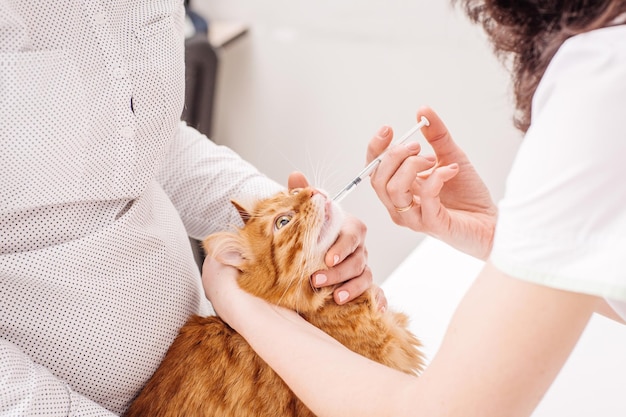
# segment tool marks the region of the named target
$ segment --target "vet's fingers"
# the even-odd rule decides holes
[[[445,125],[438,115],[429,106],[422,106],[417,113],[417,120],[420,120],[421,116],[425,116],[430,122],[429,126],[422,127],[421,132],[432,147],[440,163],[461,162],[466,159],[464,152],[460,149],[454,141],[450,133]]]
[[[387,190],[387,185],[392,177],[395,175],[398,170],[408,158],[416,156],[419,152],[421,148],[418,142],[408,142],[410,143],[394,146],[389,149],[388,153],[383,157],[381,162],[370,176],[370,182],[380,200],[389,207],[390,201]],[[412,175],[414,178],[416,171],[414,171]]]
[[[434,167],[435,159],[427,159],[418,155],[409,157],[403,161],[394,174],[389,180],[386,185],[386,193],[388,197],[388,201],[383,201],[388,209],[396,211],[399,208],[407,207],[411,204],[414,195],[413,190],[413,186],[416,181],[416,173],[423,172]]]
[[[360,220],[352,216],[346,216],[337,239],[329,249],[325,256],[325,264],[329,267],[333,267],[341,263],[354,253],[358,248],[364,245],[367,229],[366,225]]]
[[[343,283],[361,275],[367,266],[367,249],[363,246],[359,246],[352,254],[335,266],[326,270],[319,271],[313,274],[312,280],[314,287],[321,287]]]
[[[345,282],[345,283],[334,290],[334,299],[336,303],[340,305],[348,303],[362,294],[372,285],[373,279],[372,273],[370,268],[366,266],[361,275]]]
[[[441,204],[439,196],[444,184],[458,174],[459,170],[459,166],[456,162],[450,165],[437,167],[430,175],[421,182],[421,193],[420,197],[421,213],[423,221],[432,225],[440,224],[442,217],[447,215],[447,211],[441,209]]]
[[[202,271],[202,282],[206,297],[212,302],[215,309],[218,310],[224,303],[229,304],[223,300],[230,300],[233,293],[241,291],[236,281],[239,276],[239,272],[236,268],[222,264],[211,256],[207,256],[203,264]]]
[[[305,176],[301,172],[295,171],[290,174],[288,178],[288,189],[301,188],[307,187],[309,185],[308,181]]]
[[[382,126],[368,144],[366,156],[366,163],[370,163],[373,159],[379,155],[388,147],[391,142],[393,138],[393,131],[391,127],[387,126]]]

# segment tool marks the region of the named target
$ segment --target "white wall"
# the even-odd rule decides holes
[[[230,19],[248,22],[251,31],[246,37],[222,50],[213,138],[218,142],[230,146],[272,178],[284,184],[290,171],[301,170],[318,186],[333,194],[363,167],[367,142],[382,124],[390,124],[399,136],[415,124],[415,112],[420,105],[429,104],[439,113],[486,180],[496,199],[502,195],[503,183],[520,136],[511,126],[512,109],[507,75],[492,55],[480,29],[470,25],[460,11],[452,9],[448,1],[354,0],[193,0],[194,9],[211,19]],[[343,202],[344,208],[362,219],[368,226],[367,244],[370,263],[378,282],[383,281],[417,244],[422,236],[394,225],[368,184],[364,183]]]

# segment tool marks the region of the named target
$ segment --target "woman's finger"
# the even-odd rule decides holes
[[[422,221],[426,224],[432,227],[436,225],[447,224],[439,217],[448,215],[447,210],[442,210],[440,195],[442,189],[445,183],[457,175],[459,171],[459,165],[455,163],[449,165],[438,167],[426,178],[421,183],[421,188],[420,201]]]
[[[321,287],[339,284],[361,276],[367,267],[367,251],[364,246],[360,246],[344,260],[335,266],[315,273],[312,278],[312,282],[315,287]]]
[[[307,187],[309,185],[308,181],[305,176],[301,172],[295,171],[290,174],[288,178],[288,189],[301,188]]]
[[[363,246],[367,231],[366,225],[360,220],[352,216],[346,216],[337,239],[329,249],[325,257],[325,262],[328,267],[333,267],[342,262],[360,247]]]
[[[418,110],[417,115],[418,121],[423,116],[427,118],[430,122],[429,126],[422,127],[421,131],[423,135],[432,147],[440,164],[447,164],[453,162],[463,163],[466,159],[466,157],[462,150],[458,147],[444,123],[436,113],[429,106],[423,106]]]
[[[414,194],[413,191],[413,186],[416,180],[416,174],[431,168],[434,166],[434,161],[422,157],[418,155],[409,157],[403,161],[394,174],[389,180],[386,187],[390,205],[389,209],[393,208],[396,209],[406,207],[412,203]]]
[[[366,267],[361,275],[346,282],[334,290],[334,299],[336,303],[341,305],[351,301],[363,293],[369,288],[370,288],[373,282],[373,276],[369,267]]]
[[[387,206],[391,203],[387,193],[387,184],[407,158],[417,155],[420,150],[420,145],[416,142],[409,143],[391,147],[378,166],[370,176],[370,181],[380,200]]]
[[[373,138],[369,141],[367,149],[366,158],[366,164],[370,163],[374,159],[387,149],[393,138],[393,131],[391,127],[385,125],[381,127]]]

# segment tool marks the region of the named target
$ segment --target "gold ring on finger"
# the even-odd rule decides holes
[[[412,199],[410,203],[406,206],[402,207],[398,207],[394,205],[394,208],[396,212],[401,213],[405,212],[409,210],[413,207],[415,203],[414,199]]]

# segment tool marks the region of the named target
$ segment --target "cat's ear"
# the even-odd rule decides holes
[[[241,267],[245,259],[244,252],[245,249],[242,243],[240,236],[234,233],[224,232],[209,235],[202,243],[204,249],[207,256],[212,256],[220,262],[226,265],[232,266],[241,270]]]
[[[237,210],[245,225],[248,221],[252,216],[251,215],[252,211],[251,210],[246,208],[243,203],[233,200],[230,201]]]

